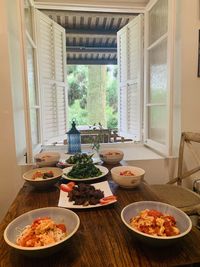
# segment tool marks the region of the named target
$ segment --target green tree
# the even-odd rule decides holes
[[[100,122],[104,127],[108,126],[106,124],[106,66],[104,65],[91,65],[89,66],[88,67],[88,83],[87,104],[88,117],[90,125],[91,124],[98,123]]]

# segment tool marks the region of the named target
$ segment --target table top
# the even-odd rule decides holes
[[[150,189],[146,183],[142,183],[139,187],[132,189],[124,189],[119,187],[112,181],[108,174],[107,178],[114,194],[116,194],[118,201],[112,205],[91,209],[74,210],[80,218],[80,227],[77,232],[68,242],[65,248],[53,255],[46,258],[36,259],[30,259],[19,254],[8,246],[3,239],[3,232],[9,222],[20,215],[30,210],[50,206],[58,206],[59,192],[58,187],[49,188],[48,191],[37,191],[29,185],[25,183],[21,189],[0,226],[1,240],[0,267],[30,267],[34,266],[41,267],[65,267],[63,266],[74,267],[116,267],[151,266],[155,267],[160,266],[183,266],[195,263],[200,263],[200,231],[195,228],[179,243],[173,245],[173,248],[153,248],[138,242],[131,234],[121,221],[120,214],[123,207],[135,201],[148,200],[159,200]]]

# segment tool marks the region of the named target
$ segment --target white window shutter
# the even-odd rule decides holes
[[[66,133],[67,129],[67,98],[66,75],[66,63],[65,40],[65,29],[53,21],[45,15],[39,11],[37,11],[37,19],[38,41],[38,49],[39,51],[38,56],[40,75],[41,103],[42,107],[43,137],[43,143],[49,143],[57,137],[62,136]]]
[[[119,135],[126,137],[134,139],[132,140],[140,141],[142,138],[142,112],[143,90],[143,26],[143,15],[139,15],[122,29],[118,33],[118,49],[119,83]]]
[[[118,118],[118,124],[119,132],[122,136],[126,133],[127,125],[126,121],[127,115],[127,41],[126,43],[127,37],[127,30],[124,26],[124,28],[120,30],[117,34],[118,52],[118,75],[119,79],[118,102],[118,107],[119,113]]]

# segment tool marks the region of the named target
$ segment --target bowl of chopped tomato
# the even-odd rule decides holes
[[[123,151],[122,150],[112,149],[104,149],[106,150],[102,150],[99,152],[99,156],[102,161],[108,164],[116,164],[118,163],[123,159],[124,155]]]
[[[21,254],[31,257],[41,257],[48,256],[58,251],[66,245],[68,240],[76,233],[78,229],[80,224],[80,220],[77,214],[71,210],[62,208],[54,207],[45,207],[47,208],[35,209],[23,214],[16,218],[11,222],[7,226],[4,232],[4,239],[7,244]]]
[[[119,166],[111,169],[111,172],[112,178],[120,187],[129,188],[134,188],[138,186],[140,184],[144,177],[145,173],[145,171],[141,168],[133,166]]]
[[[58,182],[58,181],[61,177],[63,173],[63,170],[59,168],[55,167],[42,167],[44,168],[40,168],[32,169],[28,171],[23,174],[23,179],[28,183],[38,189],[44,189],[49,187],[53,185]]]
[[[171,205],[165,203],[154,201],[141,201],[132,203],[124,207],[121,213],[121,217],[122,221],[125,225],[130,231],[138,240],[150,245],[161,246],[165,246],[170,245],[179,241],[189,233],[192,227],[192,222],[188,215],[179,209]]]

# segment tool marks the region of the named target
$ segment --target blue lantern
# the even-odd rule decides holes
[[[73,154],[81,152],[81,140],[80,133],[76,128],[76,124],[74,120],[72,122],[72,128],[67,132],[68,138],[68,152],[69,154]]]

